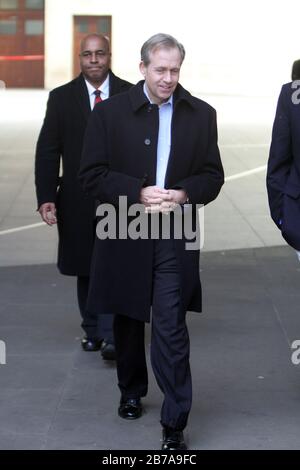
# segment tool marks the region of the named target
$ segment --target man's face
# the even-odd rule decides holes
[[[159,105],[168,100],[174,91],[178,83],[181,64],[181,58],[179,50],[176,48],[160,48],[150,53],[150,62],[147,67],[142,61],[140,65],[140,72],[144,75],[147,88],[150,98],[155,104]]]
[[[86,39],[82,44],[80,56],[80,64],[81,70],[84,76],[90,83],[94,85],[99,86],[103,83],[107,76],[110,66],[110,61],[111,55],[109,52],[108,45],[105,40],[96,37],[92,37]]]

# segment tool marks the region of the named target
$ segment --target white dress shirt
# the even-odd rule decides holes
[[[102,100],[109,98],[109,73],[107,77],[105,80],[102,84],[98,89],[99,89],[101,93],[100,96]],[[85,81],[88,91],[90,102],[91,110],[93,109],[95,100],[95,95],[94,93],[96,89],[85,79]]]

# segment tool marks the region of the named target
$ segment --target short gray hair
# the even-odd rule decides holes
[[[181,63],[183,62],[185,55],[185,50],[183,45],[176,40],[173,36],[166,34],[162,33],[158,33],[149,38],[143,45],[141,49],[141,59],[145,66],[148,66],[150,62],[150,53],[155,51],[157,49],[164,48],[169,49],[176,48],[179,50],[181,57]]]

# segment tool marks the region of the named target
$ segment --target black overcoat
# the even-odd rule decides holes
[[[156,157],[159,121],[158,106],[150,104],[143,91],[143,80],[126,93],[120,94],[97,108],[90,118],[85,137],[81,167],[79,177],[86,192],[101,201],[118,207],[119,195],[127,196],[129,204],[139,203],[141,187],[155,185],[156,177]],[[224,181],[224,176],[217,143],[216,113],[212,107],[203,101],[194,97],[178,84],[174,94],[174,104],[171,131],[171,147],[165,182],[165,188],[182,188],[186,190],[190,204],[206,204],[216,198]],[[149,321],[151,304],[154,240],[132,239],[112,239],[100,240],[96,238],[91,269],[91,280],[88,304],[89,309],[100,313],[111,312],[115,314],[123,314],[144,321]],[[174,240],[180,273],[182,307],[187,310],[201,311],[201,288],[199,274],[199,250],[185,250],[185,240]]]
[[[79,167],[85,130],[91,111],[88,92],[82,73],[77,78],[66,84],[57,88],[50,92],[44,122],[37,142],[35,170],[36,188],[38,207],[45,202],[55,202],[57,207],[59,241],[58,252],[58,268],[62,274],[88,276],[94,239],[95,202],[93,198],[84,194],[77,178]],[[133,85],[115,76],[110,70],[110,96],[127,90]],[[60,165],[62,174],[59,178]]]

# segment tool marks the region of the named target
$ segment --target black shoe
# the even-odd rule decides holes
[[[115,360],[116,358],[115,348],[114,344],[104,339],[101,346],[101,354],[103,359],[106,360]]]
[[[103,339],[83,337],[81,341],[82,349],[85,351],[99,351],[101,347],[102,343],[102,340]]]
[[[162,435],[163,439],[162,440],[162,445],[161,449],[164,450],[187,450],[187,446],[184,440],[184,438],[183,431],[179,431],[168,427],[163,427]]]
[[[133,420],[138,418],[142,415],[143,407],[142,409],[142,404],[140,398],[130,398],[128,399],[121,399],[120,404],[118,411],[119,416],[124,419]]]

